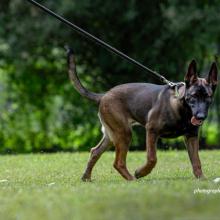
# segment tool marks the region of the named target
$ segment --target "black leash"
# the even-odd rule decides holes
[[[145,66],[139,62],[133,59],[120,51],[101,40],[93,35],[84,30],[76,25],[65,19],[59,15],[55,13],[46,7],[37,2],[33,0],[26,0],[28,1],[34,5],[41,9],[52,16],[56,18],[65,24],[69,26],[80,34],[87,37],[89,39],[100,45],[111,52],[112,52],[117,55],[144,70],[149,72],[155,77],[161,79],[159,80],[166,84],[167,84],[172,87],[173,87],[177,84],[168,80],[163,76],[157,72]]]

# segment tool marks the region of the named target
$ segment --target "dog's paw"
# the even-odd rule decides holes
[[[137,180],[138,179],[142,177],[139,172],[138,169],[137,169],[134,174],[134,176]]]
[[[81,178],[82,181],[85,182],[91,182],[91,177],[85,174],[83,174],[83,176]]]
[[[200,175],[195,175],[196,179],[202,181],[209,180],[202,174]]]

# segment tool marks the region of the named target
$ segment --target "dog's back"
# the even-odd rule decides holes
[[[128,118],[145,126],[147,113],[150,110],[156,101],[160,92],[168,86],[145,83],[126,83],[128,84],[123,84],[115,87],[110,90],[101,98],[100,103],[100,108],[108,108],[107,106],[111,107],[113,102],[117,102],[117,106],[122,104],[123,108],[124,112],[126,112]]]

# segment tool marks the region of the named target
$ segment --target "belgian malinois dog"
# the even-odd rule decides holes
[[[159,137],[164,138],[172,138],[180,136],[184,136],[186,145],[194,174],[196,178],[204,178],[203,173],[201,168],[201,164],[198,152],[199,148],[199,140],[198,136],[199,128],[207,116],[209,108],[212,102],[218,79],[217,74],[217,67],[216,62],[212,64],[210,71],[206,78],[199,78],[197,74],[196,62],[193,60],[189,66],[182,85],[173,88],[168,85],[160,85],[145,83],[130,83],[117,86],[103,94],[92,93],[82,86],[76,72],[73,52],[70,48],[68,51],[68,68],[69,76],[76,90],[83,96],[95,102],[99,105],[99,111],[98,115],[102,125],[103,137],[98,145],[91,149],[91,155],[84,173],[82,177],[82,181],[90,181],[92,170],[97,161],[100,157],[111,145],[115,146],[116,155],[113,165],[116,170],[127,180],[134,180],[145,176],[149,174],[155,166],[157,161],[156,150],[156,144]],[[126,164],[126,158],[131,140],[131,129],[133,125],[138,123],[146,128],[146,146],[147,156],[146,163],[135,171],[134,177],[128,170]]]

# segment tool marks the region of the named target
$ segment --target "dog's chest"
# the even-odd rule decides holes
[[[161,137],[168,138],[173,138],[184,135],[185,134],[189,131],[190,127],[190,125],[186,123],[182,123],[179,122],[175,123],[166,123],[161,127],[159,132]]]

